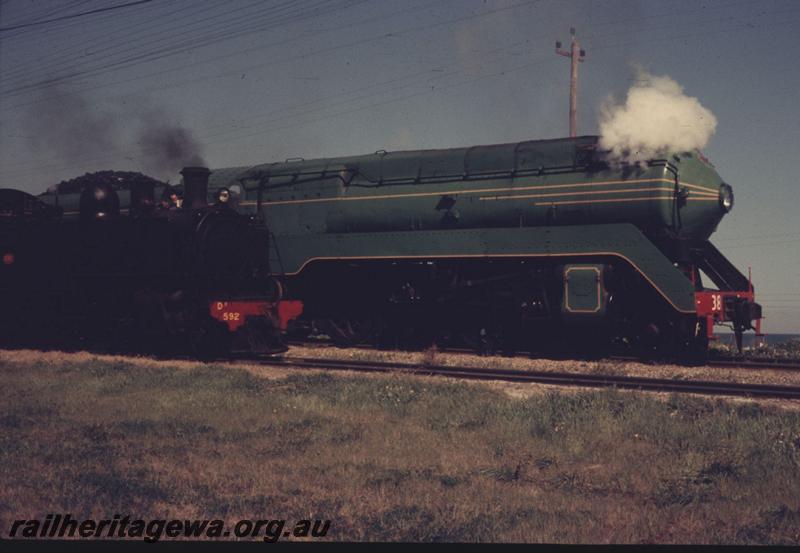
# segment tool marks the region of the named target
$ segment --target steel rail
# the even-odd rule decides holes
[[[505,369],[488,369],[472,367],[397,363],[354,360],[340,360],[294,357],[287,357],[261,361],[266,365],[308,369],[410,374],[428,376],[442,376],[473,380],[518,382],[580,387],[611,387],[647,391],[693,393],[708,395],[789,399],[800,399],[800,386],[736,383],[699,380],[676,380],[655,378],[558,372],[528,371]]]
[[[800,371],[800,361],[786,360],[755,359],[751,358],[738,359],[734,358],[727,359],[721,358],[713,358],[708,361],[708,366],[713,366],[733,368],[760,369],[795,371]]]
[[[764,369],[794,371],[800,371],[800,360],[749,358],[745,357],[739,358],[732,358],[711,357],[706,361],[706,366],[713,367],[752,369]],[[633,356],[614,355],[603,359],[590,359],[594,361],[601,361],[605,360],[614,361],[651,363],[655,361]],[[289,343],[293,345],[315,349],[336,347],[327,342],[308,342],[294,341]],[[473,354],[478,354],[472,349],[459,347],[443,347],[437,350],[440,353]],[[515,351],[511,356],[528,356],[532,353],[527,351]],[[365,345],[351,346],[356,349],[373,350],[377,348]],[[586,360],[579,357],[552,358],[556,360]]]

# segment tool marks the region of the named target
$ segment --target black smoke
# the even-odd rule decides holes
[[[147,166],[150,173],[160,174],[175,172],[186,166],[202,166],[206,164],[202,156],[202,148],[189,129],[169,121],[164,114],[160,113],[156,115],[150,114],[142,120],[143,124],[140,129],[137,142],[143,161]]]
[[[114,113],[97,109],[83,96],[63,90],[55,86],[42,91],[36,103],[32,104],[28,111],[26,119],[30,127],[33,147],[49,157],[54,155],[64,161],[73,161],[77,159],[93,159],[98,157],[118,154],[121,138],[118,133],[119,127]]]
[[[124,157],[133,161],[139,171],[166,179],[176,176],[183,166],[205,165],[201,145],[190,130],[179,122],[174,115],[144,99],[101,105],[76,92],[54,86],[42,91],[27,113],[27,118],[34,140],[33,144],[44,159],[55,156],[68,163],[78,165],[106,165],[115,158]]]

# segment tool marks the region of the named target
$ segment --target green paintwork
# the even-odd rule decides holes
[[[627,260],[642,274],[648,278],[662,295],[676,310],[689,313],[694,311],[694,289],[690,282],[633,224],[613,224],[552,227],[530,227],[510,229],[476,229],[322,234],[310,239],[304,236],[275,237],[271,259],[280,260],[280,272],[290,275],[298,273],[309,263],[314,262],[356,259],[412,259],[427,260],[441,258],[504,258],[509,257],[526,258],[577,259],[603,257]]]
[[[631,222],[650,234],[668,227],[683,237],[707,238],[723,216],[716,197],[722,180],[715,171],[690,152],[637,166],[611,167],[597,163],[596,137],[575,138],[439,150],[380,153],[364,156],[266,164],[242,170],[225,169],[221,175],[212,174],[210,189],[242,183],[245,189],[240,208],[254,209],[261,186],[262,211],[274,235],[283,235],[458,228],[541,226]],[[688,199],[679,209],[676,203],[676,172],[679,186],[687,190]]]
[[[724,214],[717,201],[722,178],[696,153],[671,154],[641,165],[607,165],[597,150],[597,136],[583,137],[437,150],[382,152],[361,156],[270,163],[247,168],[231,168],[211,173],[210,193],[223,186],[242,185],[239,210],[255,210],[260,199],[261,214],[273,234],[275,273],[294,274],[313,260],[399,257],[428,258],[440,256],[529,256],[606,253],[629,259],[679,311],[694,312],[693,286],[646,237],[667,233],[680,238],[708,239]],[[686,197],[678,201],[680,188]]]

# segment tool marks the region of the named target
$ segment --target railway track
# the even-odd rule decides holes
[[[776,359],[757,359],[742,357],[744,358],[710,358],[707,362],[707,366],[730,368],[782,370],[787,371],[800,371],[800,360],[795,361]],[[311,348],[325,348],[336,347],[326,342],[289,342],[293,345]],[[464,348],[450,347],[438,349],[439,353],[476,354],[474,350]],[[640,358],[631,356],[613,355],[609,359],[615,361],[648,362]],[[532,353],[525,351],[518,351],[511,355],[516,356],[528,356]],[[351,346],[357,349],[376,349],[373,347],[364,345],[362,346]],[[571,359],[569,356],[563,359]]]
[[[545,384],[564,386],[602,388],[613,387],[623,389],[662,392],[674,392],[761,398],[795,399],[800,401],[800,386],[734,383],[709,381],[696,381],[609,375],[585,374],[558,372],[526,371],[503,369],[486,369],[469,367],[434,365],[426,365],[350,360],[337,360],[313,358],[288,357],[263,361],[264,364],[294,368],[351,371],[369,373],[397,373],[430,376],[441,376],[473,380]]]
[[[800,371],[800,361],[774,360],[739,358],[711,358],[706,362],[706,366],[715,367],[744,369],[759,370],[772,370],[795,371]],[[644,360],[634,357],[618,356],[614,356],[609,359],[620,361],[641,362]]]
[[[760,369],[795,371],[800,371],[800,361],[773,360],[755,359],[734,359],[736,358],[727,359],[717,358],[708,360],[708,365],[715,366],[733,368]]]

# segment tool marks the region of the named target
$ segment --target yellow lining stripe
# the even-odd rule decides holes
[[[690,193],[691,196],[696,196],[708,198],[718,199],[719,197],[719,193],[713,193],[700,192],[692,190]]]
[[[647,201],[666,200],[670,201],[675,199],[671,196],[662,196],[660,197],[628,198],[599,199],[591,200],[571,200],[559,201],[537,202],[536,206],[560,205],[571,204],[584,204],[603,203],[626,202],[636,202]],[[696,198],[686,198],[691,201],[709,201],[718,202],[717,198],[700,197]]]
[[[706,193],[711,194],[718,195],[718,190],[711,188],[699,185],[687,183],[679,180],[679,185],[694,189],[701,191],[705,191]]]
[[[533,185],[517,187],[510,187],[454,190],[453,191],[441,190],[433,192],[418,192],[402,194],[387,194],[367,196],[356,196],[312,198],[272,201],[263,201],[261,206],[288,205],[342,201],[360,201],[394,199],[440,196],[445,195],[480,194],[503,192],[515,192],[535,190],[561,189],[583,187],[594,187],[620,184],[624,185],[652,183],[663,183],[674,184],[674,180],[661,177],[657,178],[620,180],[599,181],[565,184],[541,185]],[[679,181],[679,185],[702,190],[716,198],[717,190],[692,184],[684,183]],[[245,206],[257,205],[255,201],[240,202],[240,205]]]
[[[626,261],[640,273],[667,301],[677,311],[683,313],[696,313],[696,310],[684,310],[675,305],[669,297],[634,263],[626,256],[617,252],[576,252],[574,253],[541,253],[533,254],[529,253],[517,254],[453,254],[431,255],[405,255],[383,256],[328,256],[312,257],[303,262],[297,271],[284,273],[283,276],[291,276],[299,274],[308,264],[314,261],[337,260],[358,260],[381,259],[430,259],[453,258],[509,258],[532,257],[562,257],[585,256],[611,256],[618,257]],[[273,273],[273,277],[282,275]]]
[[[369,196],[335,197],[290,200],[268,201],[262,202],[262,205],[280,205],[304,203],[316,203],[330,201],[357,201],[381,199],[389,199],[467,194],[476,194],[498,192],[509,192],[548,189],[555,189],[602,186],[618,184],[632,184],[666,182],[672,183],[671,179],[659,178],[645,179],[621,180],[577,183],[554,185],[534,185],[519,187],[488,188],[469,190],[470,189],[450,191],[422,192],[403,194],[389,194]],[[255,202],[247,202],[239,205],[248,205],[255,204]]]
[[[629,198],[598,199],[592,200],[572,200],[560,201],[538,202],[534,205],[541,206],[553,205],[576,204],[610,203],[615,202],[636,202],[662,200],[674,200],[672,196],[660,197]]]
[[[514,200],[519,199],[539,198],[550,197],[579,196],[604,194],[649,192],[657,191],[668,192],[672,192],[674,189],[663,187],[654,187],[649,188],[619,189],[611,190],[591,191],[569,192],[563,192],[543,194],[510,195],[498,196],[492,196],[478,197],[482,201],[489,201],[510,199]]]

